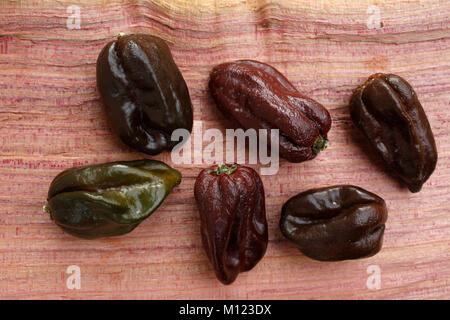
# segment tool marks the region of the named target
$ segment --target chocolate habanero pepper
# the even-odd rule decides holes
[[[144,34],[132,34],[130,35],[120,35],[117,40],[109,42],[100,53],[97,62],[97,84],[100,94],[105,105],[108,118],[113,130],[121,138],[123,142],[131,147],[147,154],[154,155],[166,150],[170,150],[181,141],[171,141],[171,135],[175,129],[185,129],[191,132],[193,123],[193,111],[188,89],[182,75],[172,57],[169,47],[161,38]]]
[[[394,174],[400,178],[408,187],[411,192],[419,192],[426,180],[430,177],[436,166],[438,156],[434,137],[426,115],[415,92],[406,80],[396,75],[379,73],[370,76],[368,80],[354,92],[350,104],[350,111],[353,122],[364,134],[370,143]]]
[[[333,261],[359,258],[372,256],[381,250],[387,215],[387,211],[385,201],[377,195],[358,187],[349,185],[339,185],[328,187],[308,190],[291,198],[283,205],[280,223],[280,228],[283,235],[298,246],[301,252],[310,258],[322,261]]]
[[[235,122],[238,126],[248,129],[267,129],[270,137],[270,129],[279,129],[279,148],[280,156],[291,162],[299,162],[315,158],[317,154],[327,146],[327,134],[331,126],[331,118],[327,110],[319,103],[303,95],[276,69],[266,64],[250,60],[242,60],[218,65],[211,72],[209,84],[209,89],[216,104],[223,114]]]
[[[72,168],[64,171],[57,175],[52,182],[48,194],[48,202],[44,208],[50,215],[53,221],[65,231],[75,236],[88,239],[121,235],[130,232],[155,211],[174,187],[181,182],[181,174],[164,163],[156,160],[138,160],[130,161],[114,162],[89,166]]]
[[[217,278],[224,284],[230,284],[235,280],[239,273],[252,269],[264,255],[268,244],[268,234],[265,210],[265,200],[263,184],[258,174],[251,168],[239,165],[229,166],[225,164],[203,170],[196,179],[194,191],[196,200],[200,213],[202,242],[208,257],[214,268]]]

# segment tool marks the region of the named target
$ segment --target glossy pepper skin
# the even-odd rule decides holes
[[[406,80],[394,74],[383,74],[379,73],[373,75],[361,86],[354,92],[350,104],[351,117],[355,125],[361,130],[389,168],[406,184],[411,192],[419,192],[426,180],[430,177],[436,166],[438,156],[434,137],[426,115],[415,92]]]
[[[328,187],[308,190],[297,195],[288,200],[283,206],[280,222],[280,228],[283,235],[298,246],[301,252],[313,259],[323,261],[334,261],[360,258],[375,255],[381,249],[387,216],[387,208],[384,200],[378,196],[368,191],[358,187],[349,185],[339,185]]]
[[[317,154],[327,146],[327,134],[331,126],[331,118],[327,110],[319,103],[299,93],[295,87],[276,69],[266,64],[250,60],[241,60],[218,65],[211,72],[209,84],[209,89],[216,104],[223,114],[235,122],[238,126],[248,129],[252,128],[256,130],[263,129],[279,129],[279,148],[280,156],[291,162],[299,162],[315,158]],[[269,132],[267,141],[271,142]]]
[[[196,180],[194,190],[196,200],[199,210],[201,222],[201,232],[203,245],[208,257],[214,268],[217,278],[224,284],[231,284],[237,277],[240,272],[248,271],[254,267],[264,255],[268,244],[268,234],[265,210],[265,200],[263,184],[258,174],[251,168],[239,165],[221,165],[202,170]]]
[[[48,201],[45,209],[50,215],[52,220],[65,231],[77,237],[88,239],[121,235],[130,232],[155,211],[174,187],[181,182],[181,174],[164,163],[156,160],[138,160],[130,161],[114,162],[89,166],[72,168],[62,172],[55,177],[50,186],[48,194]]]
[[[165,150],[170,150],[181,141],[171,141],[171,135],[173,131],[179,128],[185,129],[191,132],[193,123],[193,111],[188,89],[182,75],[173,59],[169,48],[163,40],[157,37],[144,34],[120,35],[117,40],[109,42],[100,53],[97,62],[97,85],[106,109],[112,128],[124,143],[135,149],[150,155],[155,155]]]

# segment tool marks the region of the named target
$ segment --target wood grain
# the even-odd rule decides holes
[[[450,299],[450,1],[427,0],[417,1],[307,1],[169,0],[147,1],[19,1],[3,0],[0,7],[0,299],[87,299],[101,298],[188,299],[194,298],[305,299],[341,298],[346,299]],[[266,190],[270,240],[266,256],[251,272],[241,274],[232,286],[223,286],[216,279],[201,246],[198,215],[192,192],[195,177],[204,165],[179,165],[184,180],[155,214],[126,236],[91,241],[81,240],[63,233],[42,211],[49,183],[58,172],[71,166],[145,157],[123,145],[109,129],[96,87],[95,62],[100,49],[120,32],[143,32],[158,35],[167,41],[189,87],[194,107],[195,120],[202,121],[203,127],[224,129],[229,125],[217,111],[207,91],[208,73],[215,64],[246,57],[269,63],[286,75],[299,90],[326,105],[333,118],[329,148],[313,161],[297,164],[282,161],[278,175],[262,177]],[[437,169],[419,194],[411,194],[384,170],[380,161],[374,158],[360,133],[351,124],[347,106],[352,90],[374,72],[391,72],[401,75],[413,85],[425,109],[434,132],[439,154]],[[343,183],[357,184],[386,198],[389,214],[383,250],[372,258],[334,263],[315,262],[305,257],[281,236],[278,226],[281,205],[292,195],[310,188]],[[66,267],[77,264],[81,269],[81,290],[69,290],[66,286]],[[381,290],[369,290],[366,286],[369,265],[378,265],[381,270]],[[78,5],[81,11],[81,29],[67,29],[68,5]],[[382,28],[368,29],[368,7],[375,4],[380,9]],[[166,153],[155,158],[171,163],[170,154]]]

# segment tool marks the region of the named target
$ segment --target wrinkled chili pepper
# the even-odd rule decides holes
[[[164,163],[156,160],[138,160],[132,161],[113,162],[82,167],[77,167],[66,170],[57,175],[52,182],[48,194],[48,201],[44,209],[50,214],[52,220],[65,231],[75,236],[88,239],[120,235],[130,232],[155,211],[174,187],[181,182],[181,174]]]
[[[371,192],[355,186],[344,185],[307,190],[291,198],[283,205],[280,223],[280,228],[283,235],[298,246],[301,252],[310,258],[322,261],[332,261],[361,258],[375,255],[381,249],[387,216],[387,208],[384,200]]]
[[[315,158],[319,152],[327,147],[327,134],[331,126],[331,118],[327,110],[319,103],[299,93],[295,87],[276,69],[264,63],[248,60],[241,60],[216,66],[211,72],[209,84],[210,91],[218,107],[223,114],[245,129],[267,129],[269,137],[271,129],[279,129],[279,148],[280,156],[292,162],[299,162]],[[270,142],[270,138],[266,140]]]
[[[398,176],[408,187],[411,192],[419,192],[426,180],[430,177],[436,166],[438,156],[434,137],[426,115],[414,90],[407,81],[397,75],[380,73],[373,75],[361,86],[353,94],[350,104],[351,117],[355,125],[361,130],[392,172]]]
[[[239,273],[252,269],[264,255],[267,247],[268,239],[268,234],[265,210],[265,200],[263,184],[258,174],[251,168],[235,164],[237,165],[221,165],[202,170],[196,180],[194,189],[195,197],[200,212],[202,242],[208,257],[214,268],[217,277],[223,284],[230,284],[235,280]]]
[[[177,66],[173,60],[170,50],[166,43],[158,37],[143,34],[121,35],[117,40],[109,42],[100,53],[97,62],[97,85],[106,109],[113,131],[129,146],[147,154],[154,155],[166,150],[170,150],[181,141],[171,141],[171,135],[174,130],[181,129],[192,130],[193,120],[192,106],[187,86]]]

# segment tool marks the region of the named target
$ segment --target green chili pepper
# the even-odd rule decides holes
[[[133,161],[114,162],[82,167],[71,168],[57,175],[51,184],[48,194],[48,201],[44,209],[50,214],[53,221],[65,231],[75,236],[88,239],[121,235],[130,232],[152,213],[156,210],[173,188],[181,182],[181,176],[180,172],[159,161],[153,160],[139,160]]]

